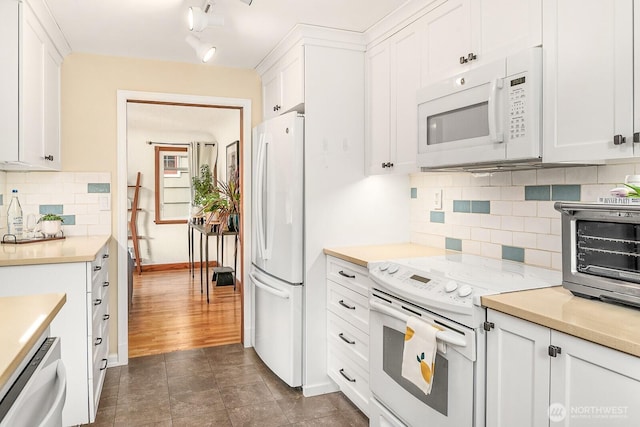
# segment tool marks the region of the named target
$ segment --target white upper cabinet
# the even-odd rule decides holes
[[[420,39],[417,25],[413,24],[374,47],[367,54],[367,139],[370,143],[370,149],[367,156],[367,172],[371,174],[408,173],[416,171],[417,135],[417,112],[416,93],[420,86],[420,58],[418,54],[420,46]]]
[[[543,17],[544,81],[543,93],[544,127],[544,162],[575,161],[600,161],[608,159],[629,157],[634,154],[633,133],[634,89],[633,78],[634,44],[633,0],[549,0],[544,3]]]
[[[423,86],[462,72],[479,64],[497,60],[542,43],[542,11],[541,0],[449,0],[425,16],[421,21],[423,42],[421,47],[422,69],[421,77]]]
[[[471,5],[471,16],[476,18],[472,21],[474,44],[474,49],[478,50],[477,61],[487,62],[503,58],[519,52],[528,48],[541,45],[542,41],[542,0],[472,0]]]
[[[1,76],[3,92],[9,95],[0,99],[0,126],[2,142],[0,146],[0,169],[45,170],[59,170],[61,166],[60,159],[60,69],[63,57],[64,47],[60,50],[53,40],[60,41],[61,37],[56,25],[41,1],[37,0],[30,2],[6,1],[0,5],[0,27],[3,27],[0,48],[3,57],[7,59],[2,66]]]
[[[263,119],[266,120],[292,110],[302,111],[304,100],[304,46],[295,46],[275,64],[262,76],[263,88]]]
[[[473,55],[477,56],[477,50],[472,39],[472,25],[470,0],[449,0],[419,20],[418,24],[421,28],[421,34],[422,40],[421,49],[419,53],[421,61],[421,82],[423,86],[436,82],[450,76],[467,70],[474,60]]]

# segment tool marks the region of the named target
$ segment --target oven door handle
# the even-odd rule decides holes
[[[369,300],[370,308],[374,310],[390,316],[406,323],[410,316],[387,306],[374,300]],[[440,331],[436,333],[436,339],[448,344],[460,347],[466,347],[467,343],[463,338],[459,337],[457,333],[446,331]]]

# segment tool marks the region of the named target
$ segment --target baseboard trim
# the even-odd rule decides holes
[[[310,397],[330,393],[335,392],[340,390],[338,385],[329,378],[328,381],[324,383],[319,384],[307,385],[302,385],[303,391],[303,395],[306,397]]]
[[[159,264],[146,265],[142,265],[142,272],[172,271],[187,269],[189,269],[189,265],[188,261],[183,263]],[[217,261],[209,261],[209,269],[217,266]],[[194,269],[200,269],[200,262],[194,262]],[[203,268],[205,265],[203,262]]]

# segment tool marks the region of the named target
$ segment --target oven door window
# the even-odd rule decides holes
[[[577,271],[588,274],[617,279],[621,279],[640,283],[640,225],[632,223],[622,223],[591,221],[576,221],[576,261]]]
[[[446,416],[448,415],[448,361],[438,353],[436,355],[435,364],[436,368],[431,393],[427,396],[415,385],[402,376],[402,366],[404,346],[404,334],[384,325],[383,330],[383,371],[388,375],[406,391],[433,409]]]

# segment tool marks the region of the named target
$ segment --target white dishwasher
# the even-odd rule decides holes
[[[19,373],[0,402],[0,427],[60,427],[62,423],[62,410],[65,402],[66,392],[66,373],[61,359],[60,344],[60,338],[46,338],[30,359],[24,361],[18,369]]]

